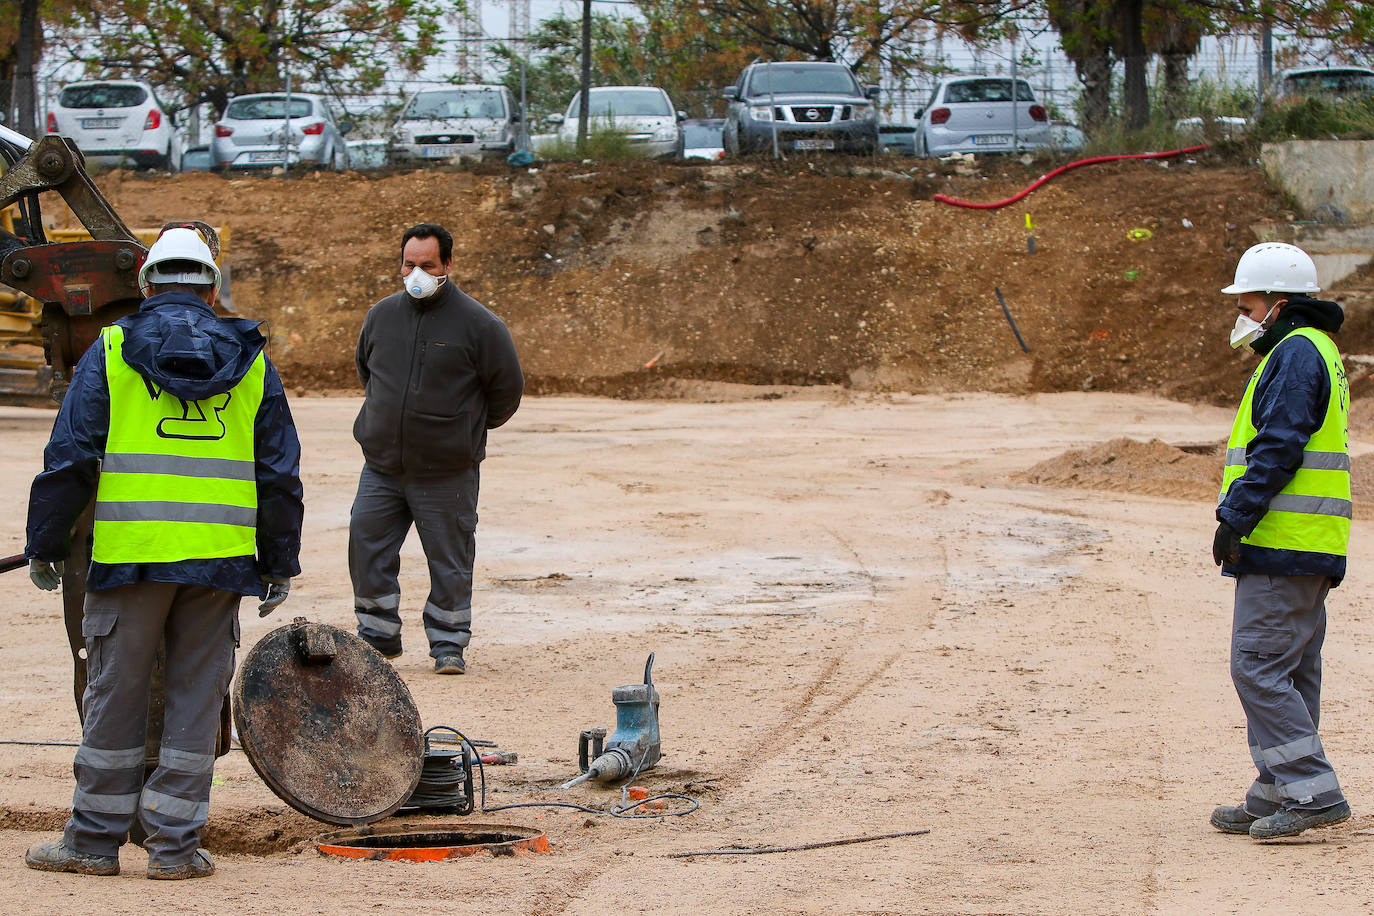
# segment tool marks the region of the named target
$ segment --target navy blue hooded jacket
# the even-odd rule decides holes
[[[91,564],[86,584],[87,591],[101,591],[141,581],[167,582],[210,587],[260,597],[266,593],[261,578],[290,578],[300,573],[298,561],[303,514],[302,487],[299,477],[300,445],[279,376],[269,360],[266,366],[263,398],[255,420],[254,437],[258,507],[256,540],[257,556],[141,564]],[[155,295],[144,302],[139,312],[116,321],[126,334],[121,352],[125,361],[147,380],[183,400],[199,400],[226,392],[241,380],[266,344],[254,321],[220,317],[195,294],[177,291]],[[91,346],[78,362],[44,454],[44,470],[33,482],[28,514],[26,557],[52,562],[68,557],[71,528],[95,495],[109,428],[110,403],[103,346]]]
[[[1254,391],[1251,421],[1257,432],[1248,447],[1246,472],[1232,484],[1215,515],[1242,535],[1250,534],[1267,511],[1270,500],[1288,484],[1301,466],[1306,442],[1323,424],[1330,395],[1330,373],[1315,345],[1304,337],[1284,338],[1298,327],[1311,327],[1334,334],[1343,324],[1344,313],[1337,303],[1293,294],[1274,325],[1255,345],[1260,354],[1272,352]],[[1268,548],[1242,543],[1239,564],[1223,566],[1223,574],[1314,575],[1331,577],[1334,588],[1346,572],[1346,558],[1320,553]]]

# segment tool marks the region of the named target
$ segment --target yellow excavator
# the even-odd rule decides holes
[[[50,134],[37,143],[0,125],[0,279],[0,405],[56,407],[77,360],[104,326],[138,308],[137,273],[148,248],[164,228],[129,229],[87,175],[83,156],[70,140]],[[220,264],[223,279],[218,309],[232,313],[228,265],[224,263],[229,229],[197,223]],[[76,228],[44,228],[39,194],[57,192],[81,224]]]

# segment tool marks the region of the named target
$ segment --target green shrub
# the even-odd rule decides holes
[[[541,144],[538,152],[541,157],[550,160],[565,160],[578,161],[583,159],[608,160],[630,160],[642,158],[642,152],[633,149],[627,135],[611,130],[599,129],[589,132],[584,148],[579,148],[575,142],[570,142],[560,138],[551,144]]]
[[[1374,139],[1374,97],[1344,100],[1335,100],[1318,97],[1309,97],[1293,102],[1270,104],[1265,108],[1254,132],[1257,139],[1268,143],[1294,139],[1331,139],[1364,140]]]

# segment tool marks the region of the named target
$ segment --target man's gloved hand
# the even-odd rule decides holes
[[[29,561],[29,575],[34,585],[43,590],[50,591],[57,589],[60,584],[65,564],[61,561],[51,563],[34,558]]]
[[[1218,526],[1213,540],[1212,553],[1216,565],[1220,567],[1224,564],[1235,565],[1240,562],[1241,534],[1223,520]]]
[[[267,587],[267,594],[265,599],[259,606],[259,617],[266,617],[285,601],[290,591],[290,578],[283,579],[263,577],[263,581]]]

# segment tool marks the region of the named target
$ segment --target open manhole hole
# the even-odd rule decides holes
[[[366,827],[329,834],[316,841],[316,849],[325,855],[375,860],[436,861],[485,853],[493,855],[513,855],[519,852],[548,852],[548,842],[544,832],[531,828],[507,825],[402,824],[390,827]]]

